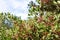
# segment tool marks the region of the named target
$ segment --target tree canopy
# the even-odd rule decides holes
[[[21,20],[21,17],[18,17],[9,13],[10,12],[6,13],[0,13],[0,40],[60,40],[60,0],[36,0],[36,3],[32,1],[30,3],[29,1],[28,8],[29,6],[28,20]],[[31,18],[31,16],[32,16],[32,17]]]

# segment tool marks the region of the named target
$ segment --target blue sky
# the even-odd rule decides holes
[[[31,1],[36,1],[34,0],[0,0],[0,12],[9,12],[14,15],[19,16],[21,16],[22,19],[26,19],[27,18],[28,10],[28,5],[27,4]]]

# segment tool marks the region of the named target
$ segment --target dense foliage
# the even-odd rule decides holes
[[[59,4],[60,1],[58,0],[36,0],[36,2],[35,4],[32,0],[28,5],[29,9],[28,19],[26,20],[21,20],[21,18],[13,15],[8,12],[9,13],[0,13],[0,40],[60,40],[60,2]]]

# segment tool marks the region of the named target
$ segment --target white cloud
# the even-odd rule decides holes
[[[20,4],[22,3],[15,1],[17,0],[10,0],[7,2],[11,3],[11,6],[16,9],[16,8],[20,7]]]
[[[21,16],[21,19],[27,19],[28,15],[25,13],[21,14],[23,13],[19,14],[16,15]]]
[[[0,11],[7,11],[8,6],[6,4],[3,0],[0,0]]]
[[[27,19],[28,15],[27,13],[22,13],[15,11],[17,12],[12,12],[16,14],[13,15],[19,16],[17,17],[21,16],[21,19]]]
[[[26,19],[27,17],[27,12],[28,14],[27,8],[27,4],[31,1],[33,1],[31,0],[0,0],[0,12],[10,12],[14,14],[14,15],[21,16],[23,18],[21,19]],[[36,0],[33,0],[34,1]]]

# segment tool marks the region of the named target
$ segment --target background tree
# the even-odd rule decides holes
[[[0,40],[60,40],[60,2],[59,4],[60,1],[58,0],[36,0],[36,2],[31,1],[28,5],[29,9],[28,19],[26,20],[21,20],[21,18],[11,14],[9,12],[7,13],[0,13]]]
[[[41,36],[41,38],[39,37],[41,40],[54,40],[55,39],[55,40],[58,39],[59,40],[60,38],[56,38],[56,35],[59,35],[60,31],[59,29],[60,29],[60,23],[59,23],[59,20],[60,20],[60,3],[59,2],[60,2],[60,0],[36,0],[37,4],[32,1],[30,3],[28,6],[29,6],[29,14],[28,14],[29,16],[33,16],[35,21],[35,25],[37,26],[35,28],[37,28],[38,31],[44,30],[42,31],[42,34],[40,34],[41,32],[38,32],[38,34],[40,34],[39,36]],[[42,27],[42,29],[40,29]],[[43,34],[45,34],[44,36]],[[40,30],[39,29],[40,29]],[[36,35],[36,34],[35,35]],[[42,35],[42,36],[41,35]],[[50,35],[50,36],[49,35]],[[53,36],[54,35],[54,36]],[[52,37],[52,38],[51,38]],[[55,38],[54,37],[55,37]]]

